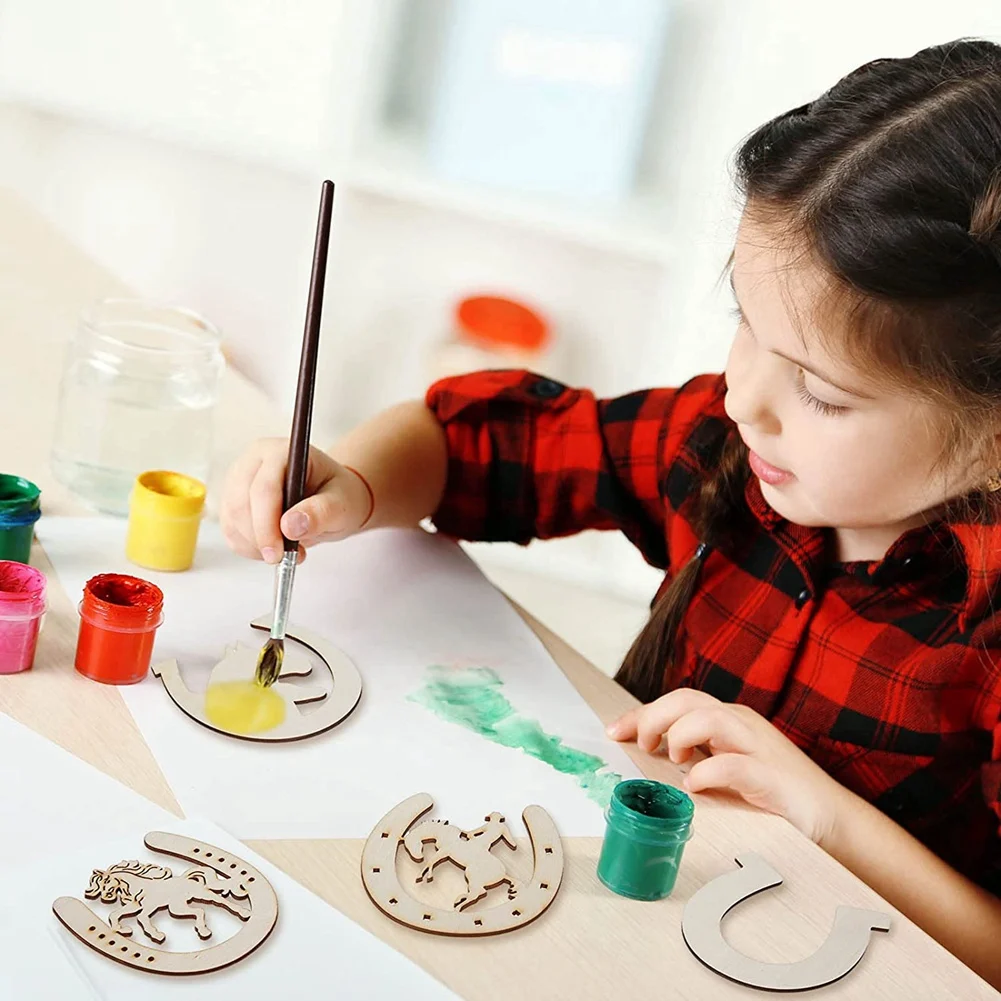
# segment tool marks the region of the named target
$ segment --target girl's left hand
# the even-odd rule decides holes
[[[834,826],[838,806],[846,790],[760,714],[744,705],[724,703],[702,691],[681,687],[651,703],[634,709],[608,728],[608,735],[619,742],[635,739],[639,747],[653,754],[665,738],[668,754],[673,763],[687,763],[696,747],[707,746],[711,756],[697,762],[688,772],[683,786],[692,793],[713,789],[730,789],[752,805],[786,818],[805,835],[818,844],[828,839]]]

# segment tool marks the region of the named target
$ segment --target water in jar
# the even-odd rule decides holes
[[[127,515],[129,494],[138,473],[165,468],[206,481],[210,473],[213,419],[224,364],[217,330],[189,311],[126,300],[108,300],[84,314],[76,335],[68,348],[61,389],[52,460],[54,475],[86,504],[106,513]]]

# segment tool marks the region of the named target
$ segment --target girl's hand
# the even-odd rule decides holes
[[[828,840],[834,827],[837,809],[845,790],[767,720],[747,706],[724,703],[702,691],[681,687],[651,703],[634,709],[608,728],[609,737],[621,741],[636,740],[638,746],[653,754],[665,739],[669,758],[678,765],[689,761],[695,748],[705,746],[711,755],[691,766],[683,785],[690,793],[720,788],[733,791],[755,807],[783,816],[816,844]]]
[[[256,441],[234,464],[228,473],[220,513],[221,527],[231,548],[240,555],[274,564],[280,561],[283,551],[282,533],[300,543],[300,559],[304,558],[306,548],[319,542],[344,538],[356,532],[370,516],[372,502],[367,488],[359,475],[339,464],[323,451],[311,447],[307,467],[305,499],[282,515],[283,489],[288,450],[288,441],[275,438]]]

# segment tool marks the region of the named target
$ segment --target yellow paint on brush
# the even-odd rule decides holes
[[[210,685],[206,691],[205,714],[209,721],[221,729],[234,734],[252,734],[265,732],[278,726],[285,720],[286,706],[282,697],[271,688],[262,686],[254,680],[241,681],[228,681]]]

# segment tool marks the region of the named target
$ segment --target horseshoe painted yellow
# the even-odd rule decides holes
[[[323,662],[332,677],[333,689],[324,697],[299,700],[320,702],[314,712],[302,714],[293,706],[279,726],[257,733],[237,733],[224,729],[207,717],[204,694],[190,691],[181,677],[177,662],[173,660],[154,665],[151,670],[154,676],[160,678],[168,695],[182,712],[201,725],[227,736],[258,742],[284,742],[305,739],[327,731],[343,721],[358,705],[362,692],[361,676],[353,663],[344,653],[322,638],[303,629],[290,625],[285,635],[313,651]],[[251,627],[260,630],[270,629],[270,616],[253,620]]]

